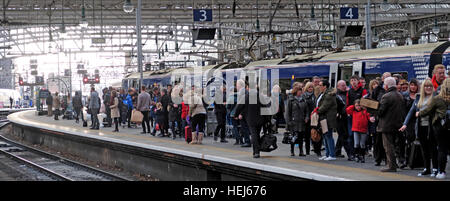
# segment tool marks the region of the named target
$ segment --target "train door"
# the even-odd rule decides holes
[[[330,66],[329,78],[329,82],[330,82],[332,88],[336,87],[337,86],[338,78],[338,72],[339,64],[337,63],[332,63]]]
[[[358,62],[354,62],[352,68],[352,75],[357,75],[361,77],[362,76],[363,76],[364,63],[360,61]]]
[[[339,80],[344,80],[347,82],[347,86],[349,84],[349,80],[350,78],[353,74],[353,63],[345,62],[341,63],[332,63],[330,66],[329,79],[331,87],[336,87]]]

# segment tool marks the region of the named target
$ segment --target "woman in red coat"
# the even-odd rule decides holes
[[[367,138],[368,126],[369,121],[374,122],[375,119],[373,117],[371,118],[369,113],[364,108],[360,106],[360,99],[356,100],[355,101],[354,105],[349,106],[346,110],[347,114],[351,115],[352,117],[352,130],[354,138],[354,145],[356,158],[356,162],[359,162],[364,163],[365,161],[365,143]]]

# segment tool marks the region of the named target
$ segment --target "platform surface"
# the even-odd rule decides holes
[[[419,177],[415,175],[423,169],[400,169],[395,173],[383,173],[379,171],[383,166],[375,167],[373,157],[366,157],[366,163],[357,163],[353,161],[349,161],[345,158],[339,158],[335,161],[322,161],[314,154],[303,157],[298,156],[298,148],[295,149],[296,156],[290,156],[290,146],[281,143],[282,138],[282,134],[276,134],[278,141],[278,149],[269,153],[265,152],[261,152],[261,158],[256,159],[252,158],[252,148],[244,148],[234,144],[234,139],[227,139],[229,143],[222,143],[214,141],[212,137],[205,137],[202,145],[189,145],[182,139],[177,137],[175,140],[167,137],[156,137],[149,134],[140,134],[142,128],[125,128],[119,127],[120,132],[116,133],[111,131],[115,128],[100,128],[100,130],[91,130],[88,128],[83,128],[81,124],[77,124],[74,120],[63,120],[55,121],[52,117],[44,116],[36,116],[34,111],[25,111],[9,115],[8,118],[13,123],[82,136],[131,145],[195,157],[247,167],[270,171],[319,180],[334,180],[341,181],[354,180],[377,181],[429,181],[438,180],[428,177]],[[321,155],[325,155],[324,150]],[[447,173],[449,169],[447,165]]]

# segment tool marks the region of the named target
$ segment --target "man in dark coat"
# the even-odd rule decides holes
[[[160,118],[162,121],[162,125],[159,126],[162,126],[161,133],[159,136],[164,136],[164,133],[168,133],[168,113],[169,115],[168,109],[168,105],[169,105],[171,100],[170,99],[169,95],[166,93],[168,93],[167,89],[162,89],[161,94],[161,98],[162,110],[161,117],[157,117]]]
[[[253,148],[253,158],[260,158],[260,134],[264,121],[261,114],[261,106],[260,96],[257,89],[250,89],[245,92],[245,100],[242,101],[242,97],[238,97],[241,101],[239,101],[234,115],[239,117],[241,119],[245,118],[251,135],[251,141]],[[245,114],[245,117],[242,115]]]
[[[111,111],[110,104],[110,90],[109,92],[108,88],[104,88],[103,91],[103,98],[102,96],[104,107],[105,105],[105,109],[106,115],[107,115],[106,120],[108,124],[103,127],[111,127],[112,125]]]
[[[220,142],[225,143],[229,142],[225,139],[226,120],[226,116],[227,112],[225,104],[226,102],[226,89],[224,85],[222,88],[222,98],[221,96],[222,101],[215,101],[214,107],[214,111],[218,124],[215,130],[214,135],[214,140],[217,141],[219,132],[220,132]]]
[[[52,105],[53,107],[53,98],[51,94],[52,93],[48,93],[48,96],[46,100],[48,115],[49,116],[53,116]]]
[[[342,151],[342,147],[344,147],[346,154],[347,152],[348,160],[353,160],[353,157],[351,152],[352,150],[353,144],[350,143],[353,142],[348,140],[349,137],[348,132],[347,118],[347,114],[345,110],[346,109],[347,89],[346,83],[344,80],[340,80],[337,84],[337,92],[336,96],[337,100],[337,115],[338,115],[337,119],[338,125],[336,129],[338,134],[338,137],[335,148],[336,148],[335,153],[336,157],[338,157],[343,158]]]
[[[383,143],[386,154],[388,168],[382,169],[381,172],[396,172],[397,166],[396,162],[395,149],[395,143],[396,135],[400,135],[399,130],[402,126],[403,121],[405,116],[405,112],[403,96],[398,92],[395,79],[391,77],[389,77],[384,80],[384,87],[387,92],[381,99],[380,106],[378,112],[378,116],[379,122],[377,128],[377,132],[382,132]]]
[[[82,108],[83,110],[83,106],[81,96],[81,91],[77,91],[76,90],[75,95],[72,99],[72,103],[75,113],[76,111],[76,115],[75,120],[76,118],[76,123],[80,122],[79,121],[79,117],[81,114],[81,118],[84,123],[83,113]]]

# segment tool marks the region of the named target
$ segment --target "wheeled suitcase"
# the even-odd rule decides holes
[[[423,161],[421,147],[420,142],[416,140],[411,145],[411,150],[409,154],[408,166],[412,169],[417,168],[422,168],[423,166]]]
[[[186,126],[185,129],[185,140],[188,144],[189,143],[192,141],[192,130],[190,126]]]

